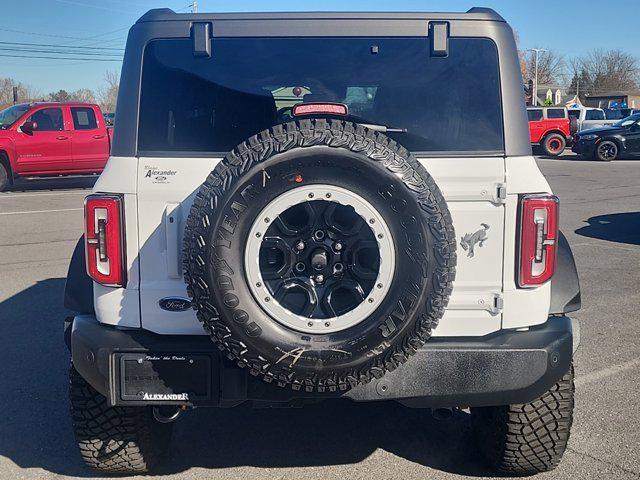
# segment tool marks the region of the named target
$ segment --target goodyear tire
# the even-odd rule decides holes
[[[240,144],[219,163],[197,192],[184,232],[184,276],[197,316],[224,354],[254,375],[279,386],[318,392],[341,391],[380,376],[404,363],[429,337],[443,314],[451,292],[455,271],[455,236],[449,211],[437,184],[414,157],[388,137],[352,123],[335,120],[307,119],[275,126]],[[287,286],[262,293],[269,281],[250,277],[284,258],[284,275],[273,280]],[[264,212],[280,202],[298,209],[289,220],[270,218]],[[298,287],[303,292],[302,313],[280,308]],[[277,231],[285,231],[272,246],[272,225]],[[374,211],[367,221],[357,208]],[[277,292],[285,291],[282,305],[276,301]],[[262,237],[259,253],[250,251]],[[355,199],[352,207],[346,199],[341,205],[339,197]],[[380,248],[376,258],[375,248],[366,250],[363,244]],[[290,219],[294,234],[287,237]],[[386,281],[371,280],[384,274]],[[330,301],[323,288],[332,290]],[[337,209],[345,210],[337,221]],[[354,231],[363,238],[355,242]],[[304,194],[304,201],[291,200]],[[332,316],[326,312],[347,312]],[[328,228],[315,230],[320,223]]]

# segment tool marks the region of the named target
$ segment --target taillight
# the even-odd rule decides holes
[[[87,196],[85,200],[85,244],[87,271],[90,277],[97,282],[106,286],[121,287],[125,285],[126,281],[124,250],[123,200],[121,196],[96,194]]]
[[[520,198],[520,240],[518,282],[519,286],[523,288],[535,287],[548,281],[553,275],[555,268],[558,228],[558,197],[551,195],[525,195]]]

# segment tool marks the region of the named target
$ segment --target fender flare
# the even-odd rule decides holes
[[[551,281],[551,298],[549,314],[563,314],[581,309],[581,292],[577,270],[574,258],[569,243],[564,235],[560,230],[558,238],[558,243],[555,272]]]
[[[65,308],[81,314],[95,314],[93,291],[93,281],[86,272],[85,249],[84,234],[79,240],[74,250],[69,267],[65,284],[64,303]]]

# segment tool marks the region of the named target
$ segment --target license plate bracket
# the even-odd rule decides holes
[[[120,379],[120,397],[122,401],[167,404],[188,404],[205,401],[211,399],[212,382],[211,359],[209,355],[198,355],[178,353],[166,353],[125,353],[119,355]]]

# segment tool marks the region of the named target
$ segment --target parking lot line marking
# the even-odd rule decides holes
[[[575,385],[579,386],[587,384],[613,376],[631,369],[633,369],[640,365],[640,359],[636,359],[617,365],[610,366],[584,375],[578,376],[575,380]]]
[[[73,194],[77,195],[82,194],[84,195],[91,190],[89,189],[85,189],[81,191],[70,191],[50,193],[46,192],[40,193],[27,193],[5,194],[0,194],[0,199],[5,198],[28,197],[51,196],[58,196],[73,195]]]
[[[73,208],[69,209],[64,209],[42,210],[27,211],[9,212],[0,212],[0,215],[8,215],[31,214],[46,213],[61,212],[80,211],[85,210],[82,208]]]

